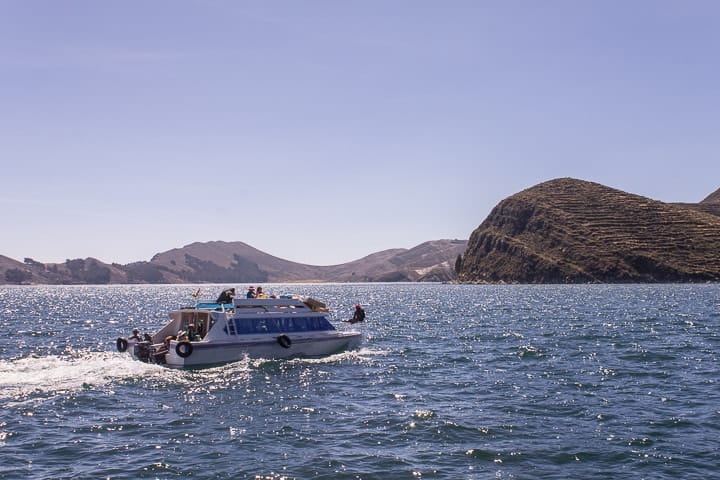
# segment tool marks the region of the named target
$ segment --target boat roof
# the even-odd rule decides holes
[[[327,312],[327,308],[325,304],[313,298],[306,298],[295,295],[284,295],[277,298],[252,298],[238,297],[234,298],[232,303],[220,303],[210,300],[205,300],[199,301],[193,306],[182,307],[180,310],[200,310],[213,311],[236,310],[244,311],[256,309],[260,309],[266,311],[271,310],[292,308],[297,309],[309,310],[317,312]]]
[[[249,311],[259,309],[266,311],[281,310],[293,309],[294,310],[314,310],[312,306],[299,298],[264,298],[260,299],[254,298],[235,298],[233,301],[234,307],[236,312]]]
[[[181,307],[181,310],[215,310],[219,311],[228,309],[232,309],[234,307],[232,303],[219,303],[212,301],[201,301],[192,306]]]

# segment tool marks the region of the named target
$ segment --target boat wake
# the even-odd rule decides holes
[[[284,360],[249,358],[230,364],[197,370],[179,370],[142,362],[131,361],[128,355],[115,352],[69,351],[61,355],[33,356],[0,361],[0,400],[10,407],[31,403],[42,402],[88,390],[114,389],[120,384],[147,382],[154,384],[186,384],[191,376],[194,383],[207,377],[214,382],[231,377],[236,381],[249,378],[253,371],[265,369],[274,364],[299,365],[351,363],[369,363],[376,357],[390,352],[363,348],[358,350],[346,351],[320,358],[299,358]]]
[[[109,352],[70,351],[62,355],[32,356],[8,360],[0,360],[0,399],[12,402],[44,401],[55,397],[84,390],[101,388],[118,382],[133,381],[159,375],[167,375],[167,369],[155,365],[131,361],[127,355]]]
[[[389,351],[375,350],[368,348],[363,348],[356,350],[350,350],[323,357],[311,358],[296,358],[288,361],[292,363],[309,364],[331,364],[345,361],[360,362],[362,363],[371,361],[375,357],[389,354]]]

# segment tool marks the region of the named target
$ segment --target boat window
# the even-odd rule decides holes
[[[290,332],[293,330],[291,329],[292,325],[291,318],[284,317],[286,318],[281,318],[277,319],[278,326],[281,332]]]
[[[249,322],[251,326],[254,326],[255,333],[268,333],[267,323],[265,319],[256,319],[255,321]]]
[[[251,326],[251,322],[245,321],[241,319],[235,319],[235,326],[238,334],[240,334],[255,333],[248,328]]]
[[[308,318],[305,318],[302,317],[298,318],[294,318],[293,321],[293,331],[307,331],[308,329]]]
[[[285,333],[313,331],[335,330],[332,325],[325,317],[283,317],[279,318],[237,318],[232,321],[228,322],[228,333],[231,335],[273,333]]]
[[[335,330],[334,326],[324,317],[313,317],[313,321],[316,322],[315,327],[314,325],[313,329],[320,330]]]

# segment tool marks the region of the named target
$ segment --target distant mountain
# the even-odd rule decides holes
[[[125,283],[127,276],[121,265],[108,265],[93,258],[68,260],[61,264],[44,264],[36,261],[31,258],[25,258],[23,263],[0,255],[0,284],[96,284]]]
[[[568,283],[603,282],[691,282],[720,281],[720,217],[713,213],[720,193],[716,192],[699,204],[669,204],[614,189],[595,183],[567,178],[562,178],[543,183],[518,193],[500,202],[486,219],[472,234],[461,263],[459,281],[470,282]]]
[[[715,215],[720,216],[720,189],[718,189],[703,200],[697,204],[681,204],[689,207],[698,210]]]
[[[702,201],[699,203],[706,204],[720,204],[720,189],[718,189],[707,197]]]
[[[93,258],[68,260],[60,264],[44,264],[27,257],[23,263],[0,255],[0,284],[72,284],[147,283],[243,283],[328,282],[431,281],[447,281],[455,278],[454,266],[457,257],[463,253],[467,244],[466,240],[437,240],[427,242],[410,249],[393,249],[375,253],[349,263],[331,266],[312,266],[289,261],[270,255],[242,242],[199,242],[157,254],[149,261],[137,262],[125,265],[103,263]]]

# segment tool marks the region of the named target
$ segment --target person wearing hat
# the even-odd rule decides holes
[[[250,299],[256,297],[255,292],[254,286],[249,286],[248,291],[246,295],[246,298]]]
[[[140,332],[140,330],[136,328],[132,330],[133,335],[131,336],[130,336],[128,340],[135,341],[141,341]]]

